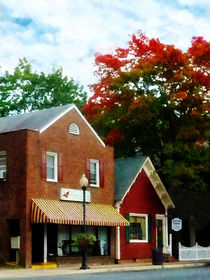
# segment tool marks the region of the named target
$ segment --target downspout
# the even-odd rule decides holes
[[[120,228],[118,225],[116,228],[116,261],[120,260]],[[120,202],[116,202],[115,204],[115,208],[119,214],[120,212]]]

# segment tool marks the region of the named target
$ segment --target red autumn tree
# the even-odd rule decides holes
[[[210,43],[200,37],[192,39],[192,45],[185,53],[171,45],[162,44],[158,39],[149,39],[140,31],[138,35],[132,35],[127,48],[118,48],[111,54],[96,54],[95,61],[97,69],[96,74],[99,82],[91,86],[93,94],[88,103],[83,109],[88,119],[107,143],[115,146],[115,157],[126,156],[142,153],[150,156],[154,161],[168,184],[176,186],[184,186],[202,191],[208,189],[208,181],[207,177],[210,170],[209,161],[209,145],[198,145],[199,141],[209,142],[209,113],[210,105],[209,101],[210,79]]]

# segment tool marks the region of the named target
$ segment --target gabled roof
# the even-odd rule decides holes
[[[102,141],[95,131],[86,120],[77,107],[73,104],[69,104],[65,105],[54,107],[47,109],[41,110],[19,115],[0,118],[0,133],[2,133],[16,131],[25,129],[39,131],[37,132],[42,133],[54,123],[67,113],[73,109],[75,109],[87,125],[95,135],[104,147],[105,145],[103,141]]]
[[[175,207],[169,195],[155,169],[149,157],[143,156],[137,156],[139,157],[121,158],[115,160],[115,201],[122,203],[125,197],[129,191],[136,179],[140,172],[144,169],[148,177],[156,192],[163,204],[166,209]]]
[[[0,118],[0,133],[7,132],[15,131],[25,129],[40,131],[41,131],[43,127],[44,127],[58,116],[65,114],[65,113],[71,109],[73,105],[71,104],[67,104],[69,105],[60,106],[42,110],[30,112],[28,113]]]

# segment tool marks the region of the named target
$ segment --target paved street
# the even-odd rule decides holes
[[[86,273],[83,270],[81,274],[59,275],[43,276],[36,276],[24,277],[25,280],[54,280],[84,280],[88,279],[95,280],[153,280],[206,280],[210,280],[210,267],[201,267],[199,268],[183,268],[171,269],[149,270],[145,271],[119,272],[92,273]],[[1,280],[11,279],[9,280],[17,279],[16,277],[10,278],[7,277],[3,278],[0,277]]]

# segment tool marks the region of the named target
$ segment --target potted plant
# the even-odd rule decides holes
[[[73,244],[72,245],[74,246],[78,246],[79,250],[82,251],[86,250],[86,249],[95,244],[96,240],[97,240],[95,235],[88,233],[78,233],[78,234],[74,236],[73,240]]]

